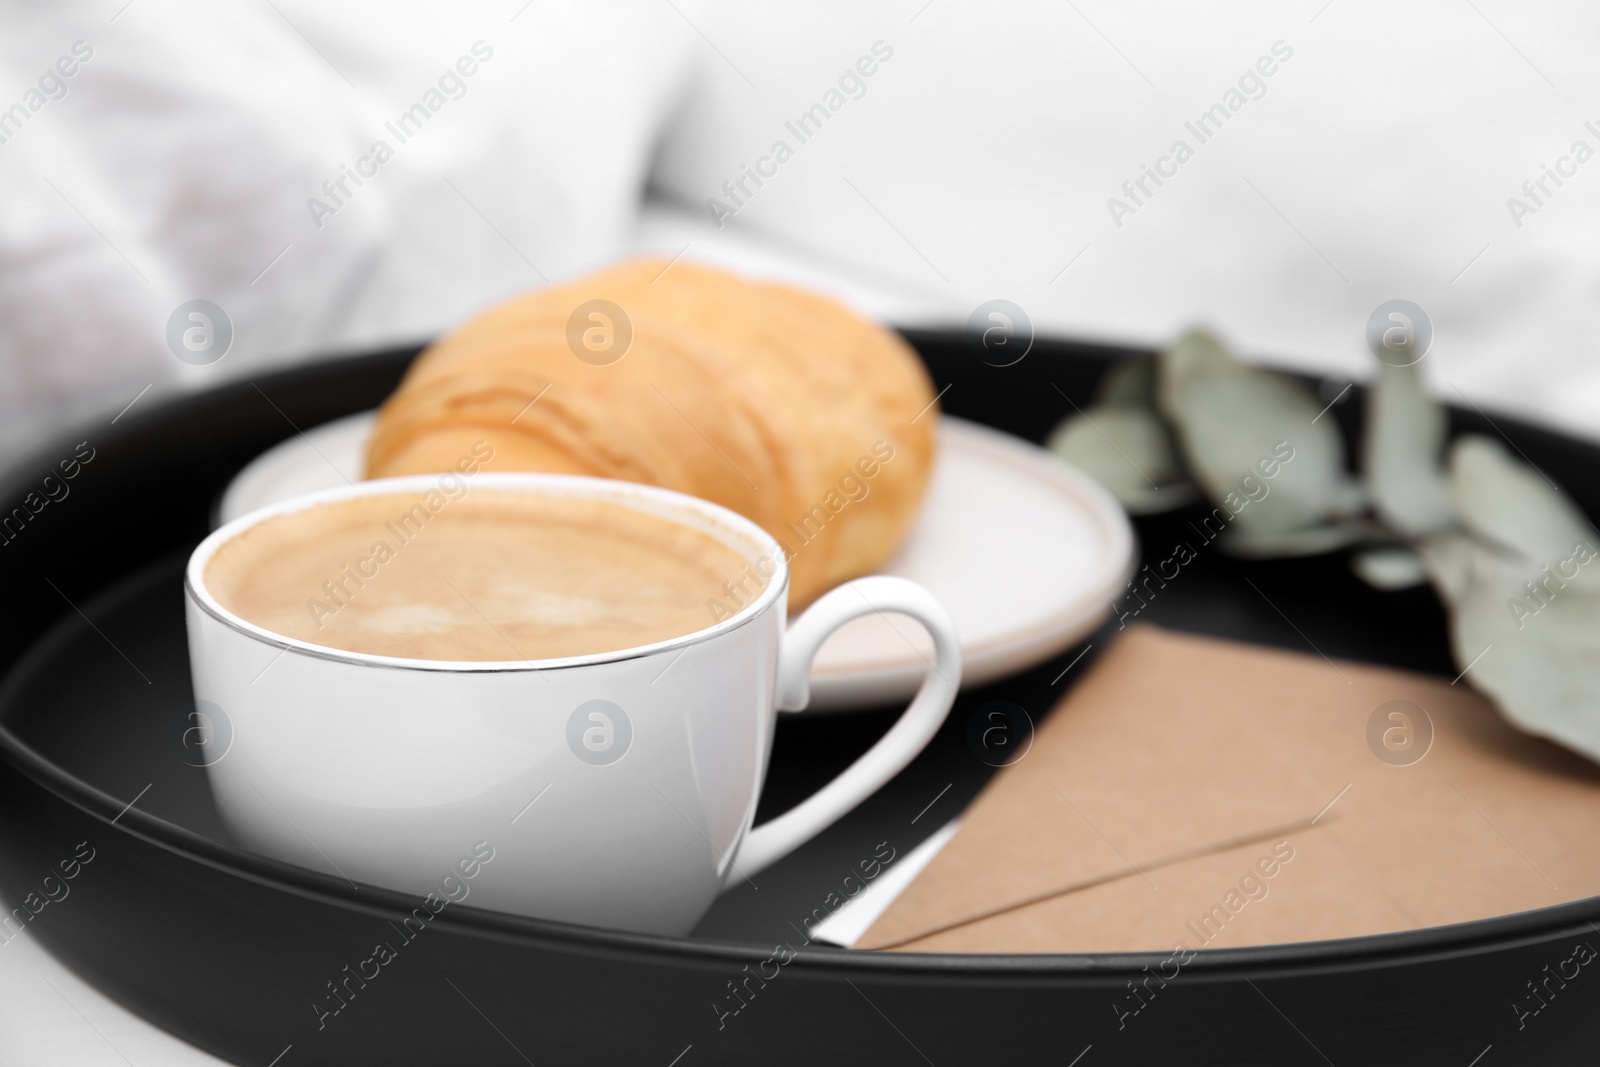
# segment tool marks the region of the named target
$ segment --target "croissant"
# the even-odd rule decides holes
[[[932,384],[919,358],[898,336],[827,297],[680,261],[627,260],[577,281],[524,294],[480,313],[424,351],[380,411],[365,459],[367,478],[450,471],[478,440],[493,446],[492,470],[560,472],[614,478],[670,488],[721,504],[751,519],[781,542],[790,564],[789,606],[799,607],[842,581],[874,570],[892,554],[915,515],[933,463],[937,414]]]

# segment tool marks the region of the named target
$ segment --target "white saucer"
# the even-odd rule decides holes
[[[980,685],[1039,663],[1071,646],[1098,626],[1131,573],[1136,544],[1126,515],[1109,493],[1087,475],[1044,450],[1015,437],[963,420],[943,417],[939,426],[940,451],[922,513],[902,547],[880,572],[906,577],[927,586],[946,606],[962,635],[964,688]],[[820,711],[895,702],[909,697],[920,683],[933,649],[924,632],[904,616],[880,615],[857,620],[840,629],[821,649],[812,675],[812,707]],[[232,480],[219,505],[222,522],[294,496],[360,480],[372,412],[331,422],[286,440],[252,461]]]

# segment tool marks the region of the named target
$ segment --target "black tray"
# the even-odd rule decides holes
[[[84,440],[95,454],[68,487],[0,547],[0,895],[16,907],[86,841],[94,859],[78,868],[67,897],[44,906],[25,927],[69,966],[151,1022],[239,1064],[773,1064],[1150,1063],[1471,1064],[1576,1062],[1592,1041],[1600,980],[1575,980],[1521,1029],[1512,1003],[1581,939],[1600,945],[1600,898],[1480,922],[1353,940],[1204,952],[1122,1029],[1115,1008],[1131,980],[1166,954],[983,956],[854,953],[805,944],[797,929],[882,841],[903,855],[962,808],[993,772],[967,744],[968,718],[988,699],[1013,700],[1038,719],[1090,661],[1055,681],[1079,651],[960,699],[936,742],[897,779],[829,831],[720,902],[690,939],[652,938],[515,918],[462,905],[448,908],[319,1028],[317,1003],[383,940],[417,900],[250,855],[225,843],[202,771],[183,741],[191,705],[179,572],[230,476],[262,450],[300,429],[377,405],[395,385],[414,350],[315,363],[77,427],[0,476],[0,499],[7,514]],[[1173,627],[1374,662],[1453,676],[1441,613],[1429,590],[1377,594],[1352,577],[1339,557],[1244,564],[1206,552],[1142,617]],[[910,334],[942,388],[946,410],[1038,441],[1121,352],[1041,341],[1019,365],[994,369],[973,357],[958,334]],[[894,716],[889,710],[783,722],[759,818],[783,811],[864,750]],[[1455,429],[1502,433],[1595,515],[1600,513],[1599,449],[1519,422],[1454,411]],[[732,1016],[730,990],[784,943],[798,952]],[[1139,523],[1143,542],[1158,553],[1180,538],[1181,514]],[[1358,425],[1363,395],[1356,388],[1330,413],[1349,434]],[[1305,632],[1303,637],[1243,579],[1247,576]]]

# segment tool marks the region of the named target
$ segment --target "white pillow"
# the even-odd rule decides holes
[[[981,301],[1003,297],[1023,306],[1041,331],[1158,346],[1192,323],[1211,324],[1254,356],[1365,377],[1373,366],[1362,339],[1368,314],[1388,298],[1410,298],[1431,313],[1437,336],[1424,373],[1442,398],[1513,409],[1600,436],[1600,256],[1600,157],[1576,164],[1574,142],[1600,153],[1600,68],[1593,60],[1600,8],[1577,3],[1267,3],[991,3],[984,0],[836,0],[801,5],[723,4],[704,80],[667,138],[655,186],[700,216],[710,244],[735,230],[828,255],[864,273],[921,288],[925,319],[960,325]],[[794,151],[717,231],[707,199],[718,198],[781,139]],[[827,95],[875,47],[893,49],[856,98]],[[803,143],[790,128],[814,104],[840,104]],[[1523,184],[1541,180],[1546,165],[1570,172],[1560,187],[1548,178],[1535,206]],[[1193,158],[1160,162],[1183,139]],[[1158,186],[1143,170],[1158,165],[1172,173]],[[1189,129],[1216,104],[1221,110],[1197,134]],[[1513,218],[1512,197],[1537,210]]]

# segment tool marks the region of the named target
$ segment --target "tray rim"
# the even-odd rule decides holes
[[[1600,895],[1532,910],[1452,924],[1350,938],[1204,950],[1183,966],[1186,973],[1219,979],[1245,973],[1278,976],[1360,970],[1383,963],[1437,961],[1545,941],[1566,929],[1585,927],[1600,916]],[[78,812],[103,823],[110,829],[183,859],[282,892],[379,918],[396,919],[416,907],[420,898],[360,882],[357,891],[330,875],[273,860],[207,837],[123,803],[54,764],[0,724],[0,762]],[[1063,980],[1121,978],[1169,957],[1170,951],[982,954],[864,951],[809,944],[793,949],[803,971],[963,981],[976,977]],[[663,961],[712,965],[758,961],[770,953],[765,943],[642,934],[523,917],[462,904],[432,920],[443,930],[527,947],[625,958],[640,962]]]
[[[1600,920],[1599,895],[1530,910],[1458,923],[1339,939],[1205,950],[1184,966],[1199,982],[1248,975],[1277,977],[1357,971],[1393,964],[1455,959],[1540,942]],[[268,859],[129,806],[47,759],[0,722],[0,765],[71,808],[130,839],[234,877],[350,911],[391,918],[411,910],[417,898],[366,884],[354,891],[333,876]],[[1057,984],[1131,977],[1170,954],[1162,951],[1014,954],[975,954],[859,951],[808,944],[795,949],[793,964],[814,975],[878,976],[917,983],[967,982],[976,978]],[[552,951],[625,958],[637,961],[708,967],[761,960],[770,952],[764,943],[641,934],[528,918],[462,905],[438,917],[440,929],[451,934]],[[186,404],[255,383],[231,379],[210,389],[172,393],[142,410],[124,432],[171,415]],[[96,591],[85,605],[98,605],[138,587],[137,579],[178,563],[185,551],[160,555]],[[65,614],[28,646],[0,679],[0,691],[73,627],[74,617]],[[256,378],[264,384],[301,375],[311,366],[372,361],[415,350],[408,347],[340,354],[321,361],[282,368]],[[1501,415],[1504,424],[1564,439],[1600,453],[1600,445],[1561,431]],[[93,421],[87,417],[64,428],[47,445],[72,437]],[[1079,345],[1065,339],[1049,339],[1064,347],[1113,351],[1109,346]],[[11,474],[23,469],[37,456],[30,454],[9,465]],[[929,338],[930,331],[906,331],[910,338]]]

